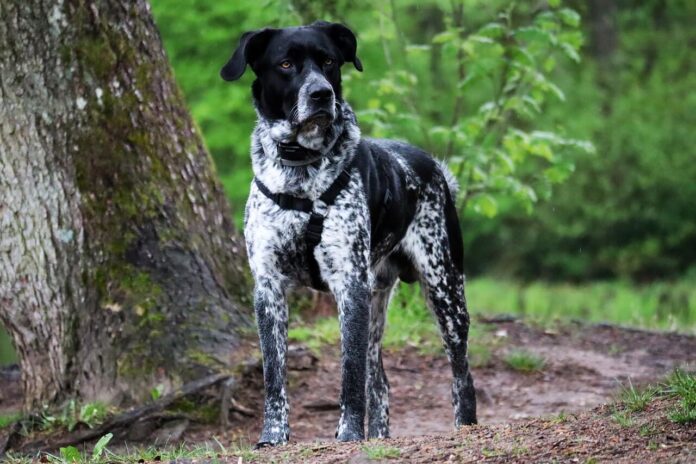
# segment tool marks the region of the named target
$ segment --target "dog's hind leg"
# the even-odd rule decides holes
[[[261,436],[256,448],[271,445],[283,444],[289,440],[289,428],[288,417],[289,407],[286,390],[286,364],[288,313],[284,289],[279,278],[263,278],[257,277],[254,294],[254,303],[263,360],[263,367],[265,394],[264,421]]]
[[[419,274],[419,279],[424,290],[429,306],[436,316],[441,332],[446,353],[450,361],[453,374],[452,394],[456,427],[476,423],[476,404],[474,384],[469,369],[467,354],[467,342],[469,327],[469,320],[464,293],[464,277],[461,267],[461,256],[452,256],[461,249],[461,239],[458,222],[452,223],[456,218],[452,202],[443,186],[436,188],[430,186],[423,194],[416,216],[403,241],[404,250],[409,254]],[[460,242],[450,244],[450,240]]]
[[[370,322],[368,352],[368,367],[367,384],[368,406],[368,438],[389,438],[389,384],[383,367],[381,346],[388,306],[395,284],[395,279],[391,278],[373,291],[372,296],[370,314]]]

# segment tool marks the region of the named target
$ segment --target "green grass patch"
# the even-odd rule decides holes
[[[504,361],[507,366],[516,371],[524,373],[531,373],[543,370],[546,364],[546,360],[542,357],[528,351],[516,349],[509,352],[504,356]]]
[[[657,388],[651,386],[641,389],[637,389],[629,379],[628,385],[623,387],[622,388],[620,394],[620,400],[630,412],[638,412],[643,411],[652,400],[658,395],[659,391]]]
[[[642,285],[621,281],[610,281],[579,284],[536,282],[525,284],[508,280],[486,277],[469,280],[466,290],[471,313],[486,315],[502,313],[510,313],[522,316],[528,320],[547,324],[551,321],[576,319],[594,322],[609,322],[618,324],[652,329],[677,330],[696,334],[696,285],[687,279],[674,282],[658,282]]]
[[[379,443],[369,443],[364,445],[363,445],[361,449],[365,453],[367,458],[371,460],[389,459],[393,459],[401,457],[401,451],[399,448]]]
[[[408,347],[416,348],[420,354],[440,354],[444,351],[437,321],[427,307],[425,301],[418,285],[410,285],[401,283],[395,291],[388,310],[383,345],[386,349],[400,349]],[[340,340],[340,332],[337,317],[318,319],[309,325],[300,320],[291,322],[289,333],[289,341],[302,343],[315,352],[319,352],[324,345],[338,345]],[[488,365],[492,357],[492,351],[501,341],[492,336],[489,326],[474,324],[470,327],[469,340],[469,355],[471,365],[477,367]]]
[[[668,418],[676,423],[683,424],[691,424],[696,423],[696,374],[692,373],[688,373],[681,370],[676,370],[667,380],[665,386],[665,393],[678,399],[678,403],[668,414]]]
[[[1,415],[0,416],[0,428],[3,428],[8,426],[14,423],[20,419],[21,419],[22,415],[22,414],[18,412],[16,413],[12,413]]]
[[[633,419],[629,411],[615,411],[612,415],[613,420],[623,428],[629,427],[633,425]]]

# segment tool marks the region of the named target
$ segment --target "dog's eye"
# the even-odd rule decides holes
[[[324,63],[324,65],[330,66],[331,65],[334,63],[334,60],[330,58],[325,58]]]
[[[288,69],[291,68],[292,64],[289,60],[285,60],[280,63],[280,67],[284,69]]]

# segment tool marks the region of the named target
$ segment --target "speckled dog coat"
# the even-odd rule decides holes
[[[263,357],[266,395],[264,425],[259,445],[284,443],[289,439],[286,357],[288,314],[286,291],[293,286],[310,286],[331,292],[337,300],[342,340],[342,367],[341,414],[335,436],[342,441],[363,439],[366,414],[369,438],[389,436],[388,382],[382,365],[381,344],[388,301],[397,281],[419,282],[438,321],[454,377],[452,390],[455,426],[476,423],[475,392],[467,361],[467,341],[469,321],[465,300],[461,233],[455,206],[456,183],[446,167],[421,150],[399,141],[362,138],[354,113],[340,95],[340,73],[333,67],[349,60],[362,69],[355,53],[355,38],[346,27],[325,22],[299,28],[263,30],[255,34],[266,34],[263,45],[255,44],[257,58],[242,50],[244,61],[239,72],[239,48],[222,73],[227,80],[237,79],[249,62],[258,76],[253,88],[258,120],[252,136],[251,160],[256,182],[252,184],[245,212],[245,236],[251,270],[255,280],[254,302]],[[275,194],[302,199],[317,208],[321,205],[322,229],[319,242],[308,256],[306,236],[310,213],[282,207]],[[288,143],[298,144],[313,155],[306,165],[288,166],[278,148]],[[329,207],[319,204],[318,200],[345,170],[348,179]],[[293,94],[281,93],[289,109],[275,111],[268,99],[283,82],[295,89]],[[318,276],[311,277],[311,259],[317,260]],[[272,79],[264,73],[275,73]]]

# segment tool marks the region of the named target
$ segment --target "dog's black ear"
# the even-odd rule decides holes
[[[247,63],[254,69],[254,63],[263,53],[271,37],[277,30],[268,28],[256,31],[245,32],[241,37],[237,48],[230,59],[222,68],[219,75],[226,81],[233,81],[238,79],[244,74]]]
[[[361,72],[364,70],[361,62],[357,55],[357,40],[354,33],[347,27],[338,23],[330,23],[323,21],[316,21],[313,25],[323,29],[336,45],[339,49],[345,62],[352,62],[357,70]]]

